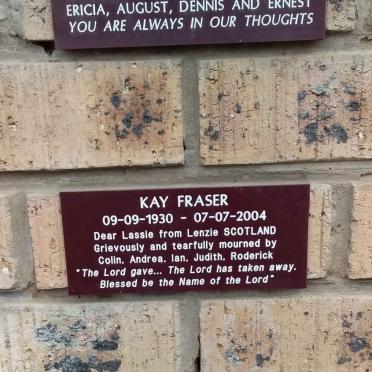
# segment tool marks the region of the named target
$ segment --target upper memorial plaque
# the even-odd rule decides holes
[[[324,39],[325,34],[325,0],[131,0],[126,1],[112,0],[52,0],[56,49],[65,49],[159,46],[239,43],[308,40]]]

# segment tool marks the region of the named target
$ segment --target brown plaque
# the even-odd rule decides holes
[[[66,253],[69,293],[73,295],[136,292],[168,292],[212,290],[296,288],[306,288],[309,197],[309,185],[287,186],[200,188],[61,193],[61,201]]]
[[[234,43],[310,40],[324,39],[325,34],[325,0],[130,0],[126,1],[108,0],[52,0],[56,48],[62,49],[159,46]]]

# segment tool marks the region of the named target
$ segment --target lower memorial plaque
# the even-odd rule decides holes
[[[139,292],[166,293],[184,291],[250,289],[306,288],[309,197],[309,185],[304,185],[285,186],[233,187],[81,192],[61,192],[61,201],[69,290],[70,295]]]

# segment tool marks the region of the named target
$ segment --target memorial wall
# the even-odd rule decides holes
[[[365,0],[0,0],[0,371],[128,372],[306,372],[372,371],[372,71],[372,2]]]

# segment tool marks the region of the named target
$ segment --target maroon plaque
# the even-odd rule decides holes
[[[170,292],[210,290],[299,288],[306,288],[309,196],[309,185],[286,186],[172,189],[61,193],[61,199],[69,291],[71,295],[137,292]]]
[[[158,46],[208,44],[311,40],[323,39],[325,35],[325,0],[129,0],[125,1],[109,0],[52,0],[56,48],[61,49]]]

